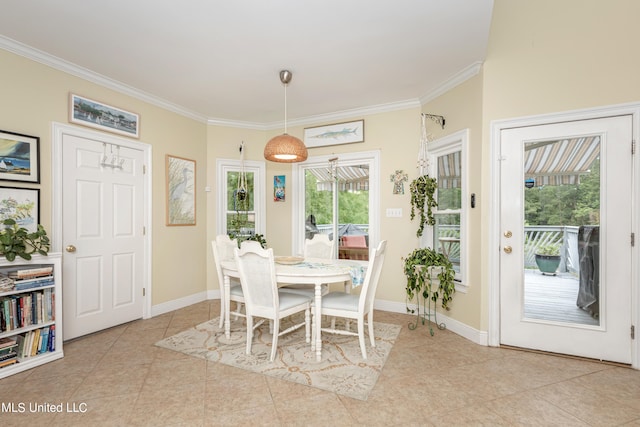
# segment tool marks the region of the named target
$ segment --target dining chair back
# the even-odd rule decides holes
[[[237,305],[234,315],[245,317],[241,312],[242,303],[244,305],[244,296],[239,281],[233,278],[230,278],[231,283],[229,295],[225,294],[224,277],[221,262],[234,259],[234,251],[237,247],[237,239],[231,239],[228,235],[218,235],[211,243],[218,279],[221,297],[220,303],[221,307],[220,312],[220,329],[224,324],[226,310],[230,310],[230,301],[234,301]]]
[[[310,316],[311,298],[307,296],[279,291],[276,279],[273,249],[263,249],[259,242],[249,241],[244,241],[239,249],[234,249],[236,262],[245,299],[247,326],[247,340],[246,353],[251,355],[253,332],[261,323],[254,324],[255,317],[269,320],[273,322],[272,331],[272,349],[269,360],[274,361],[277,350],[278,337],[305,326],[306,336],[306,342],[310,342]],[[280,320],[300,312],[304,312],[304,322],[296,323],[285,330],[280,331]]]
[[[334,241],[330,240],[328,234],[314,234],[313,239],[305,239],[304,254],[304,258],[336,259],[335,250]]]
[[[357,320],[357,332],[350,331],[348,320],[345,329],[338,329],[332,320],[331,327],[321,328],[321,332],[358,336],[363,359],[367,359],[364,331],[366,317],[371,346],[375,348],[375,341],[373,323],[373,310],[375,295],[384,262],[386,247],[386,241],[381,241],[377,247],[372,249],[365,276],[359,295],[345,292],[332,292],[322,297],[321,315]]]

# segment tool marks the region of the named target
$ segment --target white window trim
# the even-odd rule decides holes
[[[292,170],[293,193],[292,198],[292,253],[303,253],[305,235],[304,231],[305,221],[304,214],[305,210],[304,201],[305,188],[304,169],[329,167],[329,158],[338,157],[338,166],[351,166],[365,163],[369,165],[369,247],[377,247],[380,240],[380,150],[376,151],[345,153],[309,157],[305,162],[294,164]]]
[[[429,142],[427,148],[430,164],[430,176],[436,176],[437,161],[438,157],[460,151],[461,153],[461,171],[462,175],[461,182],[460,239],[460,251],[461,255],[460,272],[462,278],[462,282],[456,281],[456,291],[466,293],[468,288],[468,265],[469,261],[468,244],[468,207],[467,202],[468,198],[468,152],[469,130],[465,129],[433,141]],[[434,247],[433,236],[433,227],[429,227],[423,234],[423,246]]]
[[[250,161],[244,160],[244,166],[245,172],[254,172],[254,206],[256,217],[256,233],[261,234],[265,234],[266,228],[266,198],[264,189],[266,184],[266,166],[264,161]],[[217,225],[216,223],[217,234],[227,234],[226,224],[227,200],[226,176],[228,172],[239,172],[241,167],[240,160],[226,159],[217,159],[216,163],[217,175]]]

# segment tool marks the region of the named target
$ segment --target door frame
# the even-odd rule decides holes
[[[52,250],[63,254],[62,262],[64,263],[62,215],[63,211],[62,202],[62,158],[63,148],[62,143],[64,135],[70,135],[119,145],[128,148],[143,151],[145,172],[143,179],[143,195],[144,199],[143,220],[145,229],[144,238],[143,271],[143,281],[142,285],[145,291],[143,298],[143,319],[152,318],[152,288],[151,284],[152,274],[152,208],[152,146],[141,141],[135,141],[109,134],[56,122],[52,122],[52,155],[51,159],[52,181],[52,233],[51,244]]]
[[[488,346],[500,346],[500,235],[500,180],[501,176],[500,159],[501,132],[506,129],[602,118],[624,115],[632,115],[632,139],[634,143],[638,141],[640,125],[640,103],[624,104],[517,118],[491,121],[490,126],[490,176],[489,215],[490,221],[488,235],[486,237],[489,268],[488,275],[488,301],[489,305]],[[632,249],[631,320],[637,331],[631,350],[632,368],[640,369],[640,293],[640,252],[638,248],[640,243],[636,243]],[[640,216],[638,212],[640,197],[640,156],[637,152],[633,159],[632,182],[632,205],[635,212],[632,218],[632,230],[639,238],[640,222]]]

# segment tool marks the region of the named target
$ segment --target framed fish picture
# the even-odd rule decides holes
[[[364,142],[364,120],[358,120],[349,122],[306,128],[304,130],[304,142],[307,148]]]
[[[39,183],[39,145],[40,141],[39,137],[31,136],[4,131],[0,131],[0,180],[28,182],[29,183]]]

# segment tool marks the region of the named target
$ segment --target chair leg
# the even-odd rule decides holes
[[[273,320],[273,330],[272,349],[270,359],[272,363],[275,359],[276,352],[277,350],[278,338],[280,322],[280,319],[277,319]]]
[[[310,331],[311,327],[310,322],[310,310],[306,308],[305,313],[305,333],[306,343],[310,343]]]
[[[242,308],[242,303],[238,302],[236,302],[236,308],[234,321],[238,319],[238,313],[240,313]]]
[[[358,336],[362,355],[363,359],[367,359],[366,349],[365,345],[364,328],[364,317],[358,319]]]
[[[369,334],[370,342],[372,347],[375,347],[374,326],[373,325],[373,314],[374,313],[370,312],[367,317]]]
[[[253,333],[253,317],[248,315],[246,316],[247,330],[246,351],[247,355],[251,354],[251,350]]]
[[[221,330],[224,326],[225,312],[225,306],[224,297],[220,302],[220,316],[219,327]]]

